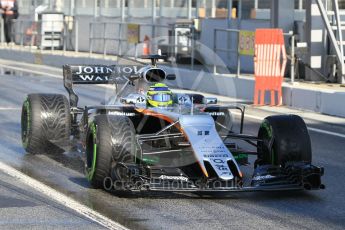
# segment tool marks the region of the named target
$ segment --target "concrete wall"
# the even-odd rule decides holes
[[[185,69],[176,69],[165,65],[166,72],[177,74],[177,80],[168,83],[172,86],[179,88],[195,90],[201,92],[212,93],[231,97],[245,101],[253,101],[254,86],[255,82],[253,77],[235,77],[227,75],[215,75],[210,73],[206,73],[202,71],[193,71]],[[345,98],[345,92],[315,88],[311,86],[293,86],[287,83],[283,83],[283,104],[291,107],[318,112],[331,115],[345,117],[345,108],[344,104]],[[90,57],[65,56],[54,54],[44,54],[27,52],[23,51],[4,48],[0,48],[0,59],[14,60],[19,62],[38,63],[53,66],[61,68],[65,64],[94,64],[113,65],[115,61],[99,59]],[[268,100],[269,95],[266,95]]]
[[[215,75],[207,73],[203,73],[182,69],[176,70],[168,67],[169,72],[175,73],[178,77],[176,81],[170,84],[175,87],[196,90],[202,92],[213,93],[227,96],[246,101],[253,101],[254,88],[255,82],[253,77],[236,77],[220,75]],[[295,108],[317,112],[336,116],[345,117],[345,92],[324,89],[314,88],[311,86],[299,86],[297,85],[293,86],[288,83],[283,83],[283,104]],[[266,101],[269,101],[270,94],[266,93]]]
[[[201,43],[212,50],[213,50],[214,40],[214,28],[230,29],[234,29],[254,31],[258,28],[270,28],[270,20],[252,20],[252,19],[237,21],[239,20],[234,19],[229,22],[229,28],[228,25],[228,21],[225,19],[206,19],[202,21],[202,30],[200,40]],[[229,33],[223,32],[218,32],[217,37],[217,48],[224,49],[229,49],[237,51],[238,47],[238,33],[234,32]],[[221,59],[224,64],[229,68],[232,73],[235,73],[237,66],[237,52],[228,54],[218,50],[217,54]],[[253,56],[241,56],[241,73],[253,73],[254,69],[253,60]],[[204,53],[205,56],[210,56],[210,54]],[[207,65],[211,65],[214,63],[208,62]]]

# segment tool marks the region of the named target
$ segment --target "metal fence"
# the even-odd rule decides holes
[[[79,36],[78,20],[73,20],[73,31],[69,30],[71,21],[46,21],[24,20],[14,20],[13,35],[17,44],[21,47],[28,47],[30,50],[35,49],[46,50],[48,49],[52,51],[59,49],[65,51],[67,50],[79,52],[78,44]],[[102,53],[104,57],[108,55],[127,56],[138,57],[138,49],[143,43],[142,34],[137,43],[130,43],[127,36],[127,26],[131,23],[119,22],[91,22],[89,25],[89,54],[98,53]],[[238,48],[240,30],[234,29],[229,29],[215,28],[213,35],[213,47],[214,55],[213,60],[217,60],[218,54],[225,53],[230,60],[231,55],[237,60],[236,67],[236,76],[241,76],[241,60]],[[185,47],[190,50],[190,68],[194,69],[195,52],[199,49],[195,37],[195,29],[193,25],[190,25],[191,32],[189,38],[191,42],[186,45],[181,45],[174,42],[168,42],[163,45],[169,48],[169,53],[174,54],[173,50]],[[159,37],[157,31],[162,30],[171,31],[175,29],[176,25],[161,25],[146,23],[135,23],[142,30],[146,30],[145,34],[149,34],[152,38]],[[288,57],[290,61],[290,72],[291,82],[295,81],[295,46],[291,44]],[[158,53],[159,46],[163,43],[158,39],[150,39],[149,43],[152,53]],[[42,32],[43,24],[48,25],[50,24],[51,32],[47,33]],[[290,43],[294,45],[295,35],[290,33],[284,35],[290,39]],[[227,42],[218,43],[219,33],[226,33],[227,40],[223,38],[226,36],[221,36],[222,40]],[[215,61],[213,64],[213,72],[217,74],[217,65]],[[74,45],[73,50],[67,43],[74,39]],[[103,47],[95,49],[97,41]],[[132,47],[135,53],[127,53]],[[4,27],[2,21],[0,21],[0,27]],[[106,31],[113,31],[114,33],[110,34]],[[223,48],[218,45],[223,43]],[[1,38],[3,42],[3,33]],[[224,47],[225,43],[227,47]]]
[[[176,25],[161,25],[146,23],[135,23],[139,28],[141,36],[138,37],[138,41],[134,43],[129,41],[127,30],[129,25],[133,25],[132,23],[118,22],[91,22],[89,25],[89,33],[87,37],[89,41],[89,54],[98,53],[102,53],[104,57],[110,55],[138,57],[140,53],[138,50],[144,44],[143,36],[148,35],[151,39],[147,42],[151,48],[151,53],[157,53],[161,45],[168,48],[167,54],[175,55],[178,48],[187,48],[190,52],[190,57],[191,69],[194,69],[195,50],[199,48],[195,40],[195,30],[193,25],[189,25],[184,28],[189,28],[191,32],[188,36],[190,42],[181,45],[170,39],[174,39],[174,36],[160,36],[162,33],[168,35],[169,31],[172,31],[177,28]],[[54,50],[71,51],[79,52],[79,41],[81,37],[79,30],[79,21],[75,19],[71,21],[65,20],[61,21],[57,20],[53,21],[41,20],[28,20],[18,19],[13,21],[13,27],[12,34],[15,44],[19,45],[21,49],[37,50],[50,50],[52,53]],[[3,23],[0,20],[0,27],[3,27]],[[49,27],[49,30],[44,30],[43,27]],[[128,53],[132,49],[135,53]],[[2,42],[4,41],[3,36],[1,32]]]
[[[96,17],[100,16],[109,17],[155,17],[188,18],[210,18],[223,17],[234,8],[236,8],[236,13],[238,17],[249,18],[252,14],[251,10],[264,9],[269,9],[270,7],[271,0],[187,0],[18,0],[20,12],[22,14],[31,14],[39,5],[46,5],[50,11],[57,11],[62,12],[66,15],[76,16],[77,15],[87,15]],[[295,8],[301,10],[305,4],[305,0],[295,0]]]
[[[241,30],[233,29],[229,29],[215,28],[213,36],[213,40],[214,60],[216,59],[217,53],[222,52],[223,52],[230,55],[235,55],[237,60],[236,71],[236,75],[237,77],[241,75],[241,59],[240,57],[241,55],[238,48],[239,44],[239,35]],[[295,66],[296,62],[295,49],[295,36],[296,36],[292,31],[289,33],[284,33],[284,36],[287,37],[290,49],[288,50],[287,55],[288,60],[290,60],[290,82],[294,84],[295,78],[296,69]],[[217,39],[219,35],[217,35],[221,32],[225,32],[228,35],[231,34],[227,38],[226,43],[228,45],[232,45],[232,47],[222,48],[220,48],[216,45],[219,44]],[[217,74],[217,66],[216,62],[214,62],[213,69],[213,73]],[[231,36],[232,34],[236,36]]]
[[[167,54],[176,54],[176,49],[181,48],[185,48],[190,51],[190,57],[191,69],[194,69],[195,51],[200,47],[196,44],[195,37],[195,30],[194,25],[190,25],[183,27],[191,30],[190,34],[188,34],[187,38],[190,42],[184,45],[179,44],[174,40],[176,36],[171,35],[169,36],[162,36],[162,34],[168,35],[169,31],[173,31],[178,27],[175,25],[162,25],[146,23],[129,23],[117,21],[119,22],[91,22],[89,30],[90,54],[94,53],[95,44],[98,40],[100,42],[103,55],[105,56],[109,54],[111,55],[126,56],[132,56],[136,59],[139,55],[138,48],[142,46],[146,41],[151,48],[151,53],[158,53],[161,45],[167,48]],[[138,26],[139,30],[137,42],[130,42],[128,35],[128,25],[134,25]],[[144,41],[145,34],[152,39]],[[108,29],[109,28],[116,33],[109,34]],[[130,53],[127,51],[133,48],[134,52]]]
[[[67,43],[71,40],[72,32],[68,29],[71,22],[64,20],[55,20],[51,21],[43,20],[23,20],[19,19],[13,20],[12,35],[13,41],[22,48],[37,49],[43,50],[44,49],[49,49],[52,51],[56,50],[60,50],[67,51]],[[77,21],[74,22],[75,34],[78,34],[78,28]],[[78,45],[76,45],[75,51],[78,51]],[[48,30],[44,30],[43,28],[49,28]]]
[[[241,63],[237,45],[239,41],[239,34],[240,30],[234,29],[228,29],[216,28],[214,29],[213,38],[213,43],[214,59],[212,60],[216,60],[217,54],[219,52],[224,52],[228,55],[230,56],[232,54],[236,55],[237,62],[236,71],[236,76],[239,76],[240,74]],[[218,45],[218,37],[219,32],[225,32],[227,36],[226,43],[224,43],[228,46],[225,48],[220,48]],[[217,72],[217,65],[215,61],[213,64],[213,73],[216,74]],[[236,38],[232,38],[231,34],[235,34]],[[232,44],[235,48],[232,47],[228,47]]]
[[[2,17],[0,17],[0,40],[1,44],[3,44],[5,40],[4,35],[4,21]]]

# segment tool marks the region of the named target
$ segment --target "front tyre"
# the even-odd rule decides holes
[[[90,125],[86,137],[86,175],[93,188],[105,188],[110,186],[103,183],[110,182],[105,178],[111,178],[111,169],[115,166],[117,162],[128,163],[134,163],[135,161],[136,146],[135,137],[135,130],[131,121],[128,117],[105,115],[97,115],[94,120]]]
[[[286,162],[304,162],[310,164],[312,160],[311,143],[308,131],[305,123],[302,118],[296,115],[277,115],[275,116],[270,116],[264,119],[259,129],[258,136],[262,141],[258,143],[257,151],[258,153],[258,158],[255,165],[263,165],[268,164],[275,165],[280,165],[284,166]]]
[[[34,154],[53,153],[61,153],[65,151],[65,149],[69,147],[70,142],[69,142],[71,127],[70,105],[67,99],[64,95],[56,94],[29,94],[23,104],[21,118],[21,133],[23,146],[26,152]]]

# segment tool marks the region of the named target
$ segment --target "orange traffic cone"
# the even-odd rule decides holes
[[[143,55],[149,55],[150,53],[150,39],[146,34],[143,41]]]

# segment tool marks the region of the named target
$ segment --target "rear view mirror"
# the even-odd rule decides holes
[[[127,78],[131,81],[134,81],[140,78],[138,75],[131,75]]]
[[[203,100],[204,104],[217,104],[217,98],[211,97],[205,97]]]
[[[132,101],[134,100],[129,99],[131,98],[125,97],[121,97],[120,100],[121,103],[126,104],[136,104]]]
[[[166,77],[167,80],[176,80],[176,75],[174,74],[168,74]]]

